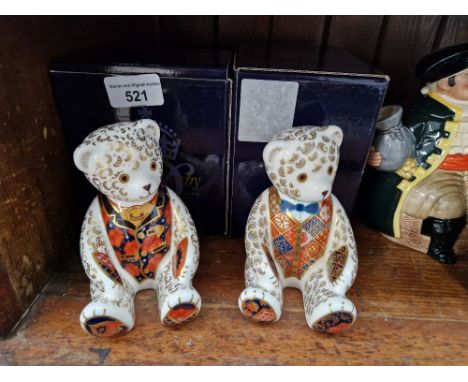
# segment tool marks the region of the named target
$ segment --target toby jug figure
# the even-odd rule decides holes
[[[468,194],[468,43],[442,49],[430,54],[421,60],[416,69],[416,74],[425,84],[412,107],[404,113],[403,123],[413,134],[414,152],[399,169],[392,171],[370,171],[367,177],[365,217],[369,225],[378,230],[393,241],[423,252],[444,264],[453,264],[456,260],[454,245],[465,227],[466,221]],[[385,158],[376,148],[372,148],[367,164],[378,170]]]

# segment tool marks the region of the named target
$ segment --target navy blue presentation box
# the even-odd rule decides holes
[[[228,74],[232,56],[231,52],[194,49],[167,49],[163,51],[152,45],[135,46],[125,49],[118,46],[94,49],[57,60],[51,65],[49,74],[70,157],[75,149],[90,132],[106,124],[148,118],[155,120],[161,128],[161,144],[164,160],[163,182],[179,194],[192,214],[199,233],[223,235],[227,232],[227,169],[229,157],[229,118],[232,87]],[[104,78],[110,76],[143,74],[154,73],[159,75],[165,104],[159,106],[123,108],[112,108],[104,84]],[[83,214],[97,192],[77,169],[75,179],[79,196],[77,212]]]
[[[388,77],[350,55],[332,48],[322,49],[291,45],[265,46],[257,44],[241,46],[234,62],[233,128],[232,171],[230,194],[230,216],[231,234],[243,235],[249,211],[258,195],[271,184],[266,174],[262,158],[263,148],[276,132],[295,126],[310,125],[338,125],[343,129],[344,139],[341,149],[341,159],[333,191],[350,215],[356,199],[369,149],[374,133],[376,120],[383,101],[389,81]]]

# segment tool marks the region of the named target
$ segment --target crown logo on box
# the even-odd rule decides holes
[[[177,157],[181,142],[174,130],[173,130],[166,125],[156,121],[158,123],[161,132],[160,137],[160,146],[163,156],[165,160],[170,160],[174,161]],[[153,119],[153,110],[146,106],[144,106],[137,109],[137,113],[139,118],[146,118]]]
[[[161,132],[160,141],[160,145],[163,155],[165,159],[174,160],[177,158],[178,152],[180,147],[181,141],[177,136],[177,134],[170,128],[166,125],[159,123],[158,124],[160,127]]]

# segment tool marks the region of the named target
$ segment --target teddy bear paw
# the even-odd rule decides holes
[[[275,322],[281,317],[281,308],[278,299],[273,296],[269,293],[259,289],[249,287],[243,291],[239,298],[239,307],[242,313],[246,318],[256,322]]]
[[[197,316],[201,307],[201,297],[195,289],[191,288],[187,288],[182,290],[179,290],[166,298],[161,311],[161,320],[164,325],[174,325],[189,321]]]
[[[352,326],[355,321],[357,313],[354,305],[347,297],[336,296],[326,300],[315,307],[312,314],[307,319],[309,326],[314,330],[331,334],[335,334],[343,331]]]
[[[127,309],[110,304],[91,302],[82,310],[80,317],[80,322],[83,329],[93,335],[100,337],[115,337],[126,333],[132,329],[134,325],[134,319],[130,311]]]

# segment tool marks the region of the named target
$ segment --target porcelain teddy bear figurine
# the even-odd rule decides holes
[[[89,333],[102,337],[110,337],[122,334],[132,329],[135,322],[134,297],[137,292],[144,289],[156,289],[160,316],[162,324],[177,324],[194,318],[201,308],[201,299],[198,293],[192,286],[192,279],[198,266],[199,248],[197,233],[189,212],[178,196],[170,189],[160,184],[163,166],[159,144],[160,130],[157,124],[151,120],[146,119],[135,122],[118,123],[102,127],[90,134],[74,152],[74,161],[77,167],[100,193],[92,202],[85,216],[81,232],[80,247],[83,266],[90,281],[91,301],[83,310],[80,317],[81,326]]]
[[[246,289],[240,294],[239,307],[245,317],[258,322],[274,322],[280,319],[283,302],[283,288],[294,287],[302,290],[307,324],[315,330],[330,333],[340,332],[353,324],[356,317],[355,305],[344,295],[355,279],[358,260],[353,232],[343,207],[331,191],[339,160],[339,150],[343,137],[342,130],[336,126],[320,127],[307,126],[288,129],[276,135],[263,151],[263,158],[268,175],[273,185],[259,196],[252,207],[246,227],[245,244],[247,255],[245,267]]]

